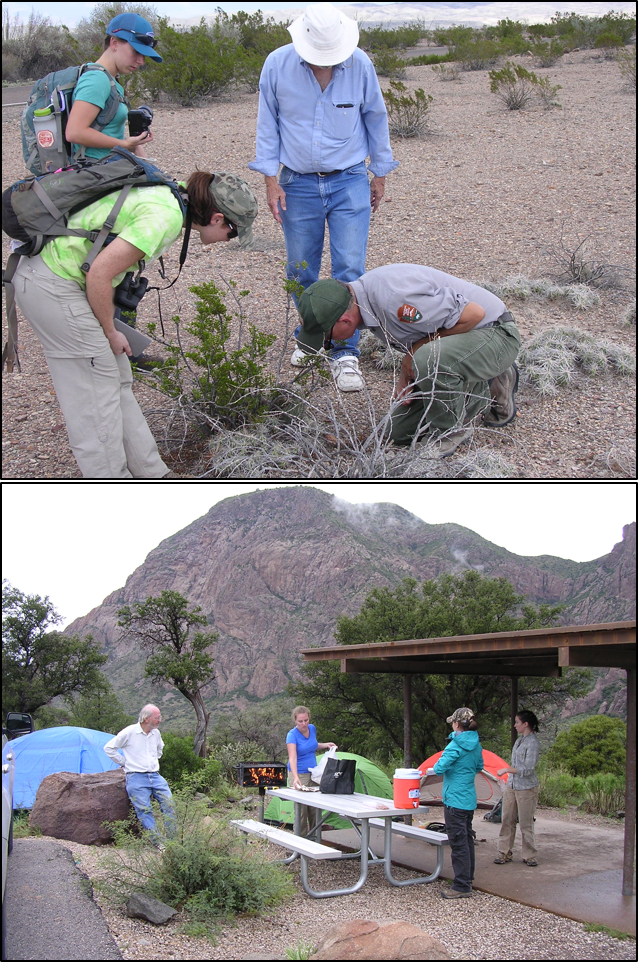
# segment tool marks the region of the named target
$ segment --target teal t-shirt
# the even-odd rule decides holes
[[[80,77],[73,93],[73,103],[77,100],[88,102],[103,109],[111,95],[111,85],[108,74],[102,70],[87,70]],[[103,128],[100,132],[121,140],[125,135],[125,126],[128,114],[128,109],[125,103],[121,103],[112,121]],[[85,156],[100,159],[110,154],[111,148],[86,147]],[[120,95],[124,96],[124,88],[116,81],[116,89]]]

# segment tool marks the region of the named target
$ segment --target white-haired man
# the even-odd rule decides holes
[[[157,832],[156,825],[151,806],[152,796],[157,800],[165,820],[167,833],[170,837],[175,831],[175,813],[171,802],[172,794],[167,782],[159,772],[159,762],[164,746],[158,727],[161,722],[161,713],[157,706],[148,703],[140,710],[137,724],[130,725],[121,731],[104,746],[105,753],[117,764],[124,768],[126,779],[126,789],[137,816],[144,829],[150,832],[153,843],[161,848],[161,839]]]

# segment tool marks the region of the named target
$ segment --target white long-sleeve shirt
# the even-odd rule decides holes
[[[126,773],[137,772],[159,772],[159,759],[162,754],[164,745],[158,730],[154,729],[145,734],[140,724],[138,723],[127,727],[121,731],[104,746],[104,751],[115,763],[123,767]]]

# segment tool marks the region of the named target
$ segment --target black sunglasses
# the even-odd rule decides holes
[[[323,345],[324,350],[329,351],[333,349],[332,338],[334,326],[332,326],[329,332],[325,335]]]
[[[158,39],[147,35],[143,35],[133,34],[134,40],[141,45],[149,46],[154,49],[157,47]],[[113,35],[122,31],[129,33],[131,33],[131,31],[124,28],[118,28],[112,32]]]
[[[229,236],[228,234],[228,239],[232,239],[238,236],[238,230],[237,226],[230,221],[224,216],[224,222],[230,229]]]

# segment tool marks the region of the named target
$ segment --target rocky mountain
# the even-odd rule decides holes
[[[109,655],[105,672],[129,712],[150,698],[159,699],[166,718],[182,713],[182,697],[171,692],[157,693],[144,678],[144,655],[118,636],[117,608],[173,588],[201,607],[219,638],[216,654],[216,678],[206,697],[214,709],[244,705],[282,691],[300,668],[299,650],[314,644],[334,644],[333,633],[338,615],[356,613],[373,586],[394,586],[407,575],[423,580],[472,567],[491,577],[506,576],[531,602],[565,603],[563,623],[582,624],[635,618],[635,524],[625,527],[623,540],[605,557],[584,564],[552,556],[522,557],[495,545],[466,528],[455,524],[427,524],[395,504],[351,505],[315,488],[288,486],[236,496],[214,505],[206,515],[162,542],[128,578],[125,586],[109,595],[101,605],[68,626],[66,632],[95,635]]]

